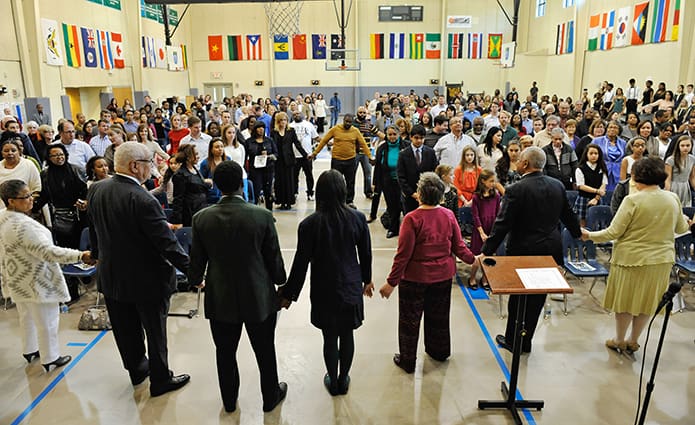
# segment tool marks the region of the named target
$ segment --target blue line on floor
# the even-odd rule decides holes
[[[70,347],[84,347],[88,345],[88,343],[74,342],[70,342],[66,344],[66,345]]]
[[[468,289],[463,284],[457,273],[456,280],[484,336],[498,364],[504,375],[507,382],[510,382],[510,374],[505,362],[502,358],[497,346],[494,342],[477,309],[474,304]],[[528,409],[522,409],[525,417],[529,425],[537,425],[531,413]],[[523,400],[523,397],[517,387],[516,396],[516,400]]]
[[[11,425],[16,425],[22,422],[31,412],[54,388],[66,375],[70,370],[78,364],[81,360],[103,337],[108,331],[106,330],[102,330],[73,360],[64,367],[64,368],[49,384],[31,403],[15,420],[11,422]]]

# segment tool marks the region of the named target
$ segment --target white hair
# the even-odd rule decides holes
[[[152,153],[148,147],[143,144],[136,142],[125,142],[117,148],[114,157],[114,168],[117,170],[127,170],[128,164],[133,161],[140,160],[150,160],[152,156]]]
[[[538,169],[542,170],[544,168],[546,161],[546,156],[544,151],[540,148],[535,146],[531,146],[522,151],[521,158],[527,160],[530,168]]]

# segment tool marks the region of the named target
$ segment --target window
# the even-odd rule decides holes
[[[536,17],[542,17],[545,15],[546,7],[546,0],[536,0]]]
[[[575,6],[575,0],[563,0],[563,8],[567,8]]]

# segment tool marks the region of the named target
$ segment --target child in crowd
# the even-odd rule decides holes
[[[109,174],[109,166],[107,162],[104,157],[98,155],[93,157],[86,163],[87,184],[88,189],[93,183],[105,179],[112,177]]]
[[[681,201],[682,207],[691,207],[692,203],[691,186],[695,188],[695,156],[691,155],[692,147],[692,141],[687,134],[678,138],[673,155],[666,159],[666,166],[667,178],[665,184],[665,189],[677,194]]]
[[[575,213],[580,217],[580,223],[583,228],[586,224],[586,212],[588,208],[599,204],[602,196],[605,196],[608,182],[606,165],[603,159],[603,151],[598,145],[591,143],[586,148],[583,153],[578,166],[575,172],[575,178],[578,189],[578,194],[573,208]]]
[[[159,186],[149,192],[154,195],[162,193],[166,194],[167,204],[170,205],[173,203],[173,185],[172,178],[174,174],[178,171],[181,165],[176,155],[170,157],[168,162],[169,166],[165,171],[159,181]]]
[[[452,181],[453,171],[453,167],[445,164],[441,164],[436,167],[435,172],[441,179],[444,182],[445,188],[444,196],[441,205],[451,210],[458,219],[458,192]]]
[[[471,251],[476,255],[480,254],[483,244],[487,239],[491,231],[500,208],[500,196],[495,188],[496,184],[496,177],[494,172],[490,170],[481,170],[472,199],[472,213],[474,229],[471,236]],[[478,266],[475,261],[472,266],[469,281],[469,286],[474,289],[478,287],[476,276],[478,270]]]
[[[646,148],[646,140],[641,137],[637,137],[630,140],[627,144],[626,150],[632,152],[631,155],[626,155],[623,159],[621,163],[620,176],[620,181],[630,178],[633,164],[638,160],[642,158],[645,152]]]
[[[479,176],[482,170],[480,166],[476,150],[472,147],[468,146],[463,149],[460,164],[455,170],[454,175],[454,184],[458,191],[459,197],[459,207],[470,207],[472,202],[474,192],[475,192]]]

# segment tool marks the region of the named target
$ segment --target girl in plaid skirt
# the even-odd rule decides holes
[[[587,209],[600,203],[601,197],[606,195],[606,186],[608,182],[606,165],[603,159],[603,153],[601,149],[598,145],[592,143],[588,145],[584,151],[578,166],[575,172],[575,179],[578,190],[578,195],[573,208],[575,213],[579,216],[582,228],[586,225],[586,213]]]

